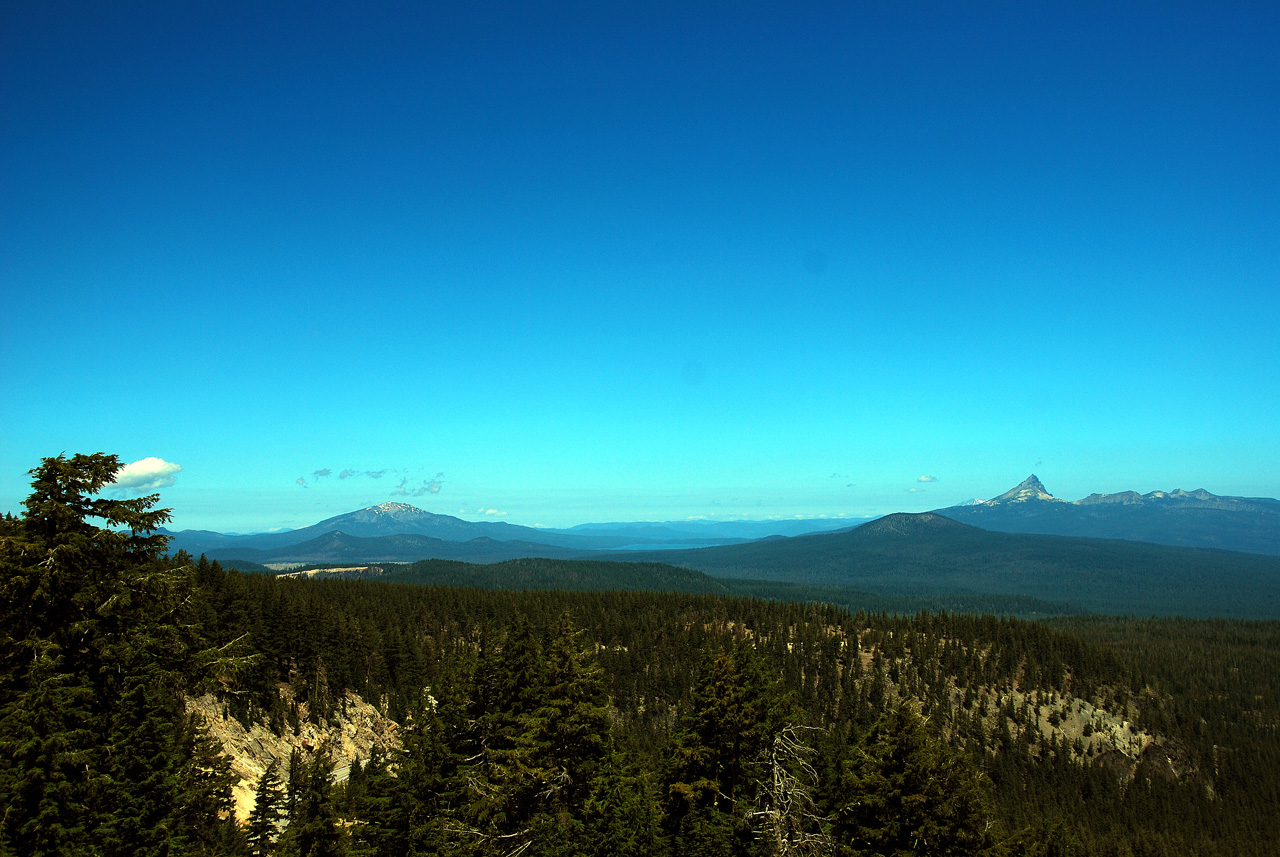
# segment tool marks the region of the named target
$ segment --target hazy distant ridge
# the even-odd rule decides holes
[[[404,503],[388,502],[325,519],[311,526],[284,532],[237,535],[198,530],[162,531],[171,537],[170,548],[213,557],[277,561],[293,560],[300,550],[285,550],[337,532],[358,539],[420,536],[446,543],[467,543],[479,539],[536,546],[519,550],[504,551],[503,559],[519,556],[569,556],[567,552],[609,550],[630,547],[677,545],[681,547],[732,544],[770,535],[788,535],[847,527],[861,522],[856,519],[787,519],[776,521],[704,521],[583,524],[569,529],[535,528],[500,522],[471,522],[448,515],[432,513]],[[476,552],[434,544],[430,556],[478,561]],[[408,543],[398,546],[387,544],[384,549],[400,557]],[[389,559],[362,555],[331,558],[335,559]]]
[[[880,594],[927,595],[979,593],[1028,596],[1050,602],[1071,604],[1092,612],[1280,619],[1280,557],[1118,540],[988,531],[932,513],[897,513],[848,531],[693,550],[635,554],[632,558],[668,562],[723,577],[752,578],[801,584],[845,586]]]

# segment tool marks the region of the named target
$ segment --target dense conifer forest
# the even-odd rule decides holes
[[[47,458],[37,469],[25,516],[0,521],[0,854],[447,855],[1095,855],[1271,854],[1280,838],[1280,624],[1263,622],[1068,617],[1035,623],[987,614],[855,612],[825,603],[713,593],[488,589],[361,580],[303,580],[227,570],[202,558],[165,555],[155,497],[117,501],[96,497],[119,465],[113,456]],[[185,701],[209,693],[237,720],[295,734],[305,722],[343,723],[352,692],[401,725],[402,747],[357,761],[341,782],[325,746],[265,767],[248,817],[233,815],[229,763]]]

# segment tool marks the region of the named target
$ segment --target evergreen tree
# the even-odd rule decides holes
[[[325,752],[317,752],[308,768],[303,782],[297,792],[294,810],[278,844],[279,852],[290,857],[338,857],[342,852],[342,840],[333,792],[333,764]]]
[[[560,619],[553,639],[544,658],[544,689],[542,703],[527,717],[526,728],[529,764],[539,782],[542,799],[555,809],[581,807],[600,762],[608,757],[611,747],[609,718],[599,667],[582,651],[569,616],[565,613]]]
[[[57,656],[47,648],[40,651],[23,675],[23,692],[8,698],[0,712],[0,806],[5,807],[0,822],[0,846],[6,854],[26,855],[90,854],[93,817],[85,811],[90,779],[86,764],[96,740],[92,690],[59,668]]]
[[[284,816],[283,798],[284,794],[279,775],[279,761],[273,758],[260,778],[255,795],[255,803],[247,821],[246,836],[251,854],[255,857],[265,857],[271,853],[278,829],[279,823]]]
[[[440,704],[422,711],[403,735],[403,749],[392,757],[396,768],[394,777],[379,757],[371,757],[367,773],[367,797],[362,810],[362,825],[357,831],[356,840],[363,853],[381,855],[422,854],[447,854],[454,848],[466,853],[474,835],[469,824],[460,823],[458,817],[474,797],[480,771],[473,768],[468,770],[469,781],[459,774],[459,759],[450,749],[448,736],[457,732],[459,712],[455,709],[450,692],[442,692]]]
[[[841,797],[833,813],[836,838],[844,844],[843,853],[862,855],[918,854],[956,857],[989,853],[995,844],[990,814],[979,774],[964,757],[931,738],[918,714],[904,701],[878,719],[838,787]]]
[[[464,760],[459,773],[461,789],[457,797],[459,830],[479,846],[487,842],[532,843],[530,824],[538,808],[539,780],[531,765],[530,748],[527,735],[532,715],[540,705],[545,688],[545,676],[541,661],[541,649],[529,618],[520,614],[498,644],[485,644],[477,659],[472,689],[457,741]]]
[[[167,510],[152,510],[157,495],[125,500],[98,497],[121,467],[117,457],[100,454],[47,458],[33,472],[33,492],[25,502],[26,516],[0,527],[0,781],[0,841],[16,854],[161,854],[173,851],[210,851],[218,848],[218,814],[229,807],[229,781],[225,768],[198,737],[199,727],[186,719],[178,693],[194,675],[196,642],[187,612],[192,572],[160,557],[167,539],[151,533],[168,518]]]
[[[354,821],[349,852],[352,857],[389,857],[406,854],[409,850],[409,820],[410,805],[416,808],[438,796],[445,786],[440,780],[424,783],[416,770],[411,747],[415,745],[416,727],[412,727],[403,734],[405,749],[394,758],[399,759],[395,775],[390,769],[380,749],[375,745],[367,762],[363,767],[364,787],[355,800],[353,810]],[[422,853],[430,853],[430,849],[422,849]]]
[[[291,819],[296,815],[299,796],[305,788],[307,775],[307,766],[300,750],[296,746],[291,749],[287,770],[287,780],[285,784],[285,816]]]
[[[757,801],[769,745],[785,724],[787,705],[778,680],[767,675],[759,658],[748,644],[742,643],[731,652],[721,652],[703,666],[682,731],[676,737],[666,772],[665,828],[672,834],[673,847],[678,855],[710,853],[747,853],[755,837],[749,815]]]
[[[657,788],[650,778],[640,773],[623,771],[618,756],[614,755],[602,764],[601,769],[592,783],[591,791],[582,809],[585,826],[586,853],[592,857],[654,857],[661,853],[663,845]]]

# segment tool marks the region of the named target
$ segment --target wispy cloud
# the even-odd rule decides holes
[[[149,491],[174,485],[175,475],[183,469],[180,465],[155,457],[147,457],[126,465],[118,471],[113,484],[116,488],[128,491]]]
[[[918,477],[917,482],[924,483],[931,483],[939,481],[936,476],[926,475],[922,475]]]
[[[423,480],[421,484],[416,484],[407,477],[402,479],[396,489],[392,492],[392,496],[401,496],[420,497],[430,494],[436,494],[440,493],[443,483],[444,472],[438,472],[435,477]]]
[[[911,488],[907,489],[907,493],[920,493],[925,492],[925,489],[921,488]]]
[[[403,468],[389,469],[365,470],[349,467],[339,470],[329,467],[323,467],[312,471],[308,476],[299,477],[297,485],[315,485],[331,475],[342,481],[356,480],[361,478],[380,479],[390,473],[403,474],[410,471]],[[392,496],[422,497],[428,494],[439,494],[444,484],[444,472],[437,472],[434,477],[422,478],[415,476],[404,476],[392,493]]]

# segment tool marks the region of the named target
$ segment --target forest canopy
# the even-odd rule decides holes
[[[1265,854],[1279,836],[1277,625],[1266,623],[1062,619],[1061,629],[1005,618],[947,613],[857,614],[820,602],[654,592],[515,591],[357,581],[297,580],[227,571],[203,558],[166,554],[157,496],[116,500],[101,496],[120,462],[101,454],[45,459],[35,470],[24,516],[0,521],[0,854],[477,855]],[[228,758],[187,703],[210,694],[236,719],[290,737],[304,721],[342,724],[349,693],[371,701],[402,726],[399,747],[376,751],[339,772],[326,746],[303,748],[263,766],[252,812],[236,818]]]

